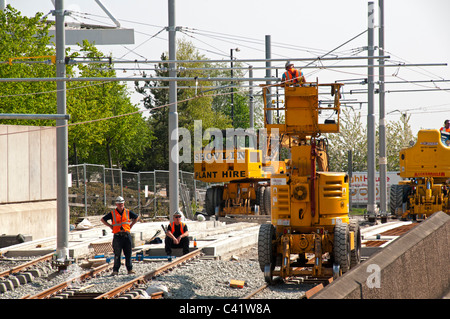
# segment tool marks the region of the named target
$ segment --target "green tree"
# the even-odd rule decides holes
[[[348,171],[348,150],[352,150],[353,162],[353,171],[362,171],[367,170],[367,132],[365,127],[361,121],[361,113],[353,113],[351,109],[341,109],[340,124],[340,132],[336,134],[326,134],[329,144],[328,152],[330,160],[329,161],[329,167],[330,171]]]
[[[386,125],[386,146],[387,168],[388,171],[399,171],[399,153],[402,148],[409,147],[411,142],[416,142],[417,137],[413,135],[412,130],[409,124],[410,119],[411,115],[407,116],[403,114],[398,121],[394,122],[389,121]]]
[[[75,162],[75,152],[80,162],[123,166],[129,165],[134,167],[140,165],[144,149],[150,145],[151,131],[136,106],[131,103],[125,85],[114,81],[105,83],[93,82],[67,82],[67,113],[71,115],[69,130],[69,151],[71,162]],[[20,12],[8,5],[4,11],[0,11],[0,60],[14,62],[0,64],[0,78],[24,78],[55,77],[56,67],[50,62],[55,55],[55,50],[50,41],[48,30],[51,26],[41,12],[32,17],[23,17]],[[0,87],[0,109],[5,113],[52,114],[57,113],[56,98],[56,82],[5,82]],[[98,64],[68,64],[65,69],[68,77],[80,76],[89,77],[101,76],[106,77],[115,77],[115,73],[108,65]],[[66,55],[72,58],[83,56],[93,60],[106,58],[94,45],[84,42],[81,46],[81,51],[72,53],[67,48]],[[55,120],[1,120],[2,124],[41,125],[54,126]],[[76,123],[98,120],[130,113],[130,115],[83,124]]]
[[[70,123],[90,122],[91,123],[69,126],[69,141],[71,158],[75,158],[75,154],[85,162],[101,164],[111,167],[115,165],[122,167],[130,166],[137,167],[142,166],[142,156],[145,148],[149,147],[152,138],[150,130],[137,106],[131,103],[125,84],[115,81],[105,82],[70,82],[68,86],[67,103],[68,112],[71,116]],[[75,71],[82,77],[115,77],[115,71],[107,64],[77,64]],[[85,41],[80,46],[82,56],[91,60],[105,61],[105,55],[101,52],[91,43]],[[75,52],[69,56],[73,59],[79,57],[81,53]]]
[[[147,169],[168,169],[169,140],[168,133],[168,129],[169,93],[167,89],[169,83],[165,81],[154,81],[151,77],[141,87],[139,82],[135,84],[136,91],[144,95],[143,99],[145,107],[151,110],[151,112],[148,122],[155,136],[158,136],[158,140],[146,154],[147,162]],[[202,81],[197,84],[193,81],[177,81],[177,87],[190,87],[177,90],[177,96],[178,126],[189,130],[193,141],[194,120],[202,120],[202,125],[204,129],[212,127],[223,129],[231,126],[231,120],[221,110],[213,109],[213,93],[205,92],[202,87],[212,85],[211,82]],[[205,62],[198,63],[194,62],[188,63],[178,63],[178,77],[199,77],[214,76],[214,72],[210,72],[197,69],[211,67],[211,63]],[[206,60],[190,42],[181,39],[177,41],[177,60]],[[162,62],[157,65],[155,75],[157,77],[169,77],[169,63]],[[181,163],[180,168],[186,170],[192,170],[193,166],[193,158],[190,164],[185,163]],[[167,60],[167,53],[162,53],[161,60],[163,61]]]
[[[18,11],[8,4],[4,11],[0,11],[0,61],[10,62],[0,64],[0,78],[9,78],[54,77],[56,72],[55,64],[48,64],[51,60],[50,56],[55,56],[55,49],[49,46],[50,42],[48,30],[51,26],[41,12],[32,17],[25,17]],[[0,85],[0,108],[4,113],[35,114],[56,114],[56,83],[52,82],[5,82]],[[13,120],[1,120],[0,124],[55,125],[54,121],[37,120],[33,121]]]
[[[366,127],[361,121],[361,113],[355,113],[349,109],[343,109],[341,112],[341,121],[340,132],[336,134],[326,134],[329,144],[328,152],[330,160],[330,171],[348,171],[348,150],[352,150],[353,162],[353,171],[367,171],[367,132]],[[403,148],[408,146],[411,141],[416,141],[409,124],[410,117],[405,116],[401,116],[399,121],[386,121],[386,143],[387,171],[399,171],[399,151]],[[379,167],[379,134],[378,127],[376,127],[376,153],[375,158],[377,171]]]

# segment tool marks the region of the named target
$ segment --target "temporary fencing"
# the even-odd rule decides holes
[[[107,168],[103,165],[87,164],[69,165],[69,205],[72,216],[80,217],[94,215],[102,215],[116,207],[114,201],[117,196],[124,196],[126,208],[136,212],[143,218],[151,218],[164,217],[169,215],[169,171],[161,170],[138,172],[130,172],[117,168]],[[206,192],[208,184],[194,179],[194,172],[179,171],[179,185],[180,199],[179,206],[186,215],[192,218],[196,211],[202,211]]]

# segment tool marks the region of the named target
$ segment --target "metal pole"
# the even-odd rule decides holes
[[[163,60],[112,60],[111,63],[115,65],[120,64],[152,64],[165,63],[169,64],[194,63],[202,63],[206,62],[213,63],[219,63],[230,62],[230,61],[221,59],[217,60],[211,59],[213,60]],[[249,63],[254,63],[270,61],[275,62],[286,62],[287,59],[292,62],[307,61],[317,61],[319,58],[315,58],[286,58],[264,59],[234,59],[233,63],[234,62]],[[368,57],[360,56],[350,56],[346,57],[320,57],[320,62],[321,61],[330,61],[353,60],[361,60],[368,59]],[[109,60],[100,61],[96,60],[95,61],[91,60],[76,61],[72,59],[69,62],[69,64],[81,63],[85,64],[86,63],[109,63]],[[379,57],[374,56],[370,59],[378,59]],[[386,56],[385,58],[390,58],[390,56]],[[1,63],[10,63],[8,62],[0,62]]]
[[[178,181],[179,173],[178,160],[179,156],[178,149],[178,124],[177,101],[177,81],[173,81],[169,83],[169,102],[170,104],[169,113],[169,188],[170,199],[169,200],[169,214],[170,220],[172,220],[174,212],[178,211],[179,207],[179,188]],[[175,11],[175,0],[168,0],[169,24],[168,30],[169,34],[169,60],[176,61],[176,34]],[[169,65],[169,77],[174,78],[177,76],[176,69],[176,63]]]
[[[84,187],[84,203],[85,213],[85,217],[87,217],[87,208],[88,204],[87,197],[87,174],[86,163],[84,163],[83,166],[83,171],[84,177],[83,181]]]
[[[254,105],[253,86],[253,66],[249,66],[249,102],[250,122],[250,128],[253,129],[254,127]]]
[[[386,145],[385,109],[385,91],[384,83],[385,79],[384,64],[384,60],[382,57],[379,61],[379,114],[379,161],[380,179],[379,183],[380,187],[380,213],[383,221],[386,221],[387,215],[387,168]],[[379,54],[384,55],[384,0],[379,0]]]
[[[271,56],[271,36],[266,34],[265,38],[265,42],[266,62],[266,67],[269,69],[266,69],[266,78],[271,78],[271,68],[270,70],[271,64],[271,60],[270,62]],[[269,86],[268,89],[267,99],[267,103],[266,107],[271,109],[272,105],[271,99],[272,101],[271,87]],[[272,111],[268,109],[267,114],[267,124],[272,124]],[[270,85],[273,83],[267,79],[266,84]]]
[[[375,188],[375,127],[374,104],[374,70],[372,66],[373,64],[373,59],[368,58],[368,111],[367,122],[368,130],[367,128],[368,146],[367,156],[368,182],[368,196],[367,211],[370,219],[376,218],[376,214],[375,207],[376,207],[375,196],[376,189]],[[374,56],[374,5],[372,0],[368,4],[368,57]]]
[[[56,162],[57,170],[57,241],[56,254],[58,260],[66,260],[69,256],[68,244],[69,222],[68,191],[67,185],[68,173],[68,135],[67,120],[63,119],[56,119],[57,132],[56,130],[57,148]],[[65,26],[64,21],[65,13],[63,0],[56,0],[55,5],[55,30],[56,52],[56,74],[57,78],[66,78],[65,59]],[[57,84],[57,113],[61,115],[66,115],[66,81],[59,81]]]
[[[103,180],[104,190],[103,188],[104,194],[104,198],[102,199],[104,199],[103,203],[104,201],[104,206],[107,207],[106,189],[106,174],[105,167],[106,166],[102,165],[103,176]]]
[[[348,166],[349,184],[349,208],[351,211],[352,207],[352,181],[353,165],[353,161],[352,150],[348,150]]]
[[[234,127],[234,94],[233,81],[231,81],[231,111],[232,127]],[[233,49],[230,49],[230,54],[231,64],[230,62],[231,68],[231,79],[233,79]]]
[[[3,113],[1,114],[0,115],[0,119],[9,119],[30,120],[51,120],[66,119],[66,120],[70,119],[70,115],[54,114],[19,114],[7,113]]]

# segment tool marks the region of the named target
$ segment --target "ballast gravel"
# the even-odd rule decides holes
[[[146,283],[143,288],[148,290],[155,286],[157,290],[164,290],[164,298],[173,299],[199,299],[242,298],[264,284],[264,277],[259,266],[256,246],[238,255],[234,258],[228,258],[221,260],[206,258],[199,258],[186,264],[176,268]],[[42,276],[34,278],[32,282],[17,287],[12,290],[0,294],[0,299],[19,299],[26,295],[34,295],[57,284],[74,278],[87,271],[75,264],[69,266],[66,272],[56,274],[51,267],[44,267],[41,271]],[[75,280],[71,283],[72,288],[90,286],[83,292],[105,292],[125,283],[139,276],[147,273],[159,267],[167,260],[150,262],[133,262],[133,268],[137,273],[129,276],[123,264],[117,276],[111,276],[111,271],[82,283]],[[303,284],[278,284],[269,287],[252,298],[261,299],[297,299],[302,298],[307,290],[311,289],[313,285]],[[238,280],[246,282],[243,288],[235,288],[230,286],[230,280]]]
[[[256,247],[255,247],[236,257],[224,260],[199,259],[182,267],[176,268],[166,275],[158,277],[150,283],[154,285],[167,287],[168,293],[165,294],[165,298],[179,299],[198,299],[221,298],[242,298],[261,286],[265,283],[263,274],[259,266]],[[267,288],[262,292],[254,297],[264,299],[295,299],[302,298],[307,290],[311,289],[312,285],[291,285],[287,286],[283,284]],[[245,281],[244,288],[236,288],[230,287],[230,280],[236,280]]]

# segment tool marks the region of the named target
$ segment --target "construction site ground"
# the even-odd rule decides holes
[[[362,240],[362,263],[339,278],[314,295],[312,299],[411,299],[420,298],[433,299],[450,298],[450,250],[450,217],[440,211],[421,223],[394,220],[373,225],[361,220]],[[262,221],[216,220],[212,217],[211,220],[199,221],[186,221],[189,228],[192,249],[194,238],[198,248],[202,248],[207,257],[223,259],[257,245],[259,226]],[[112,232],[99,222],[101,216],[88,217],[91,228],[83,230],[72,230],[69,235],[69,254],[75,260],[103,254],[107,255],[112,253]],[[165,256],[164,243],[150,244],[151,238],[158,237],[163,241],[165,236],[160,225],[168,226],[168,221],[156,221],[154,222],[141,222],[134,225],[132,232],[134,243],[134,251],[142,251],[151,256]],[[32,256],[44,255],[56,251],[56,237],[28,241],[0,249],[0,254],[9,257]],[[173,255],[181,255],[181,250],[173,249]]]

